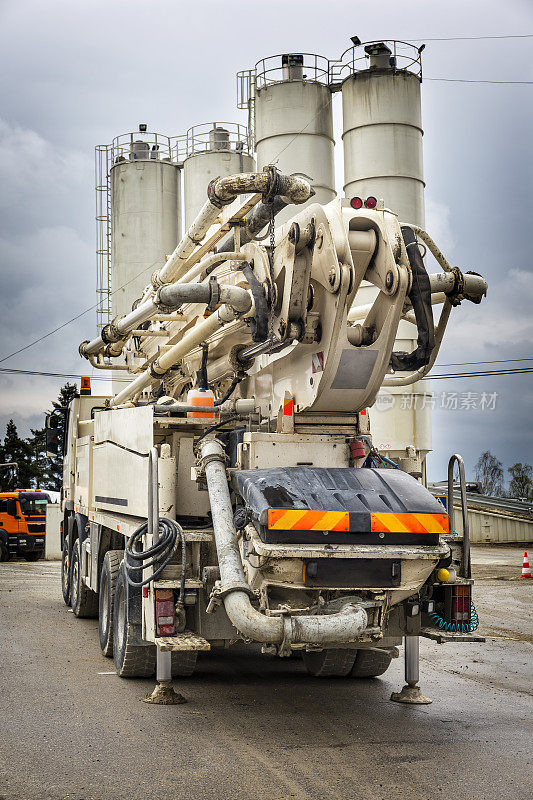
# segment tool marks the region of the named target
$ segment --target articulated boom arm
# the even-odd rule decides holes
[[[240,396],[254,398],[264,416],[274,416],[288,393],[293,398],[296,411],[354,413],[372,404],[381,385],[403,385],[423,377],[435,361],[452,306],[467,298],[479,303],[487,288],[482,277],[452,268],[427,234],[414,226],[401,227],[395,214],[383,208],[353,210],[346,201],[334,200],[326,206],[311,204],[295,215],[292,222],[276,230],[274,249],[253,239],[258,225],[263,228],[272,206],[306,202],[313,192],[304,180],[281,175],[272,167],[262,172],[214,180],[208,190],[208,201],[163,268],[159,271],[129,314],[113,321],[95,341],[82,343],[79,350],[96,367],[110,367],[109,359],[123,357],[118,367],[133,373],[133,381],[110,401],[112,407],[135,403],[144,391],[154,393],[163,381],[163,393],[177,401],[185,389],[195,384],[201,364],[209,385],[221,394],[238,385]],[[419,346],[414,354],[392,352],[401,319],[418,325]],[[427,276],[414,234],[423,239],[443,268],[443,274]],[[357,301],[363,281],[375,286],[375,301],[369,305]],[[437,331],[433,331],[432,303],[444,303]],[[391,364],[408,374],[391,375]]]

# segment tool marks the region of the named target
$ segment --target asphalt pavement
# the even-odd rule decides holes
[[[193,678],[175,683],[188,700],[186,705],[167,707],[145,705],[140,699],[154,687],[151,680],[123,680],[114,675],[112,662],[100,655],[96,620],[77,620],[61,600],[59,563],[0,563],[1,652],[0,733],[0,800],[199,800],[400,800],[525,800],[533,795],[531,744],[533,626],[531,620],[532,581],[520,581],[521,554],[513,549],[501,565],[491,565],[485,578],[483,557],[474,553],[474,574],[479,573],[475,596],[486,644],[444,644],[421,640],[421,689],[434,700],[431,706],[405,707],[388,700],[403,684],[403,658],[396,659],[382,678],[370,680],[309,678],[300,660],[260,656],[252,650],[202,655]]]

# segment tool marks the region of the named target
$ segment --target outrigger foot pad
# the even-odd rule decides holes
[[[432,700],[424,696],[421,692],[420,688],[414,683],[409,683],[404,686],[400,692],[393,692],[390,699],[395,702],[406,704],[416,704],[414,705],[428,704],[432,703]]]
[[[186,698],[182,695],[174,690],[171,681],[166,681],[164,680],[157,683],[152,693],[143,698],[142,701],[146,703],[165,705],[175,705],[182,704],[187,702]]]

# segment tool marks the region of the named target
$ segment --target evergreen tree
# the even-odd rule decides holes
[[[31,456],[33,483],[24,484],[26,489],[32,487],[60,491],[62,484],[63,454],[61,446],[58,453],[51,458],[46,456],[46,427],[39,429],[31,429],[31,434],[24,443],[29,449]],[[66,408],[74,397],[79,396],[76,384],[66,383],[60,390],[57,401],[52,403],[54,409]],[[17,460],[3,457],[2,461]]]
[[[37,474],[34,451],[28,442],[19,437],[16,425],[11,418],[6,427],[6,433],[3,443],[0,448],[0,463],[17,462],[16,469],[4,468],[0,470],[0,480],[3,491],[33,487]]]
[[[48,459],[47,488],[53,490],[60,491],[63,480],[63,461],[64,453],[61,445],[58,454]],[[76,385],[67,382],[60,390],[57,402],[53,403],[54,409],[66,408],[74,397],[78,397],[79,393]]]

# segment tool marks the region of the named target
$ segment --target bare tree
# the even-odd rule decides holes
[[[508,493],[509,497],[529,500],[533,499],[533,469],[531,465],[518,462],[507,469],[511,476]]]
[[[502,463],[489,451],[485,451],[480,456],[475,467],[475,480],[480,483],[482,489],[482,493],[486,495],[501,496],[504,491],[503,481],[504,477],[504,472]]]

